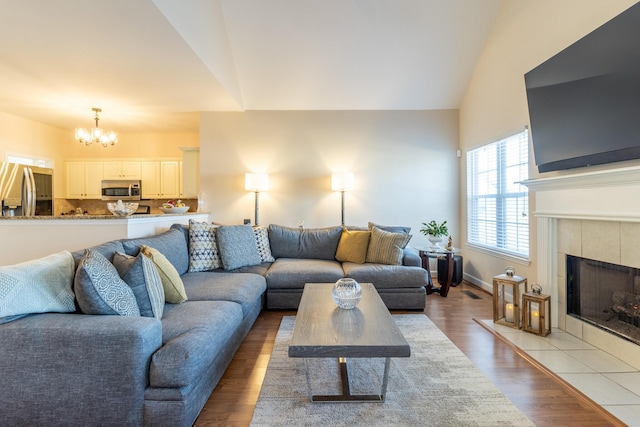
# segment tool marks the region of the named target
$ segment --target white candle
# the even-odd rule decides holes
[[[505,320],[512,323],[514,320],[514,305],[510,303],[507,303],[506,305]]]
[[[540,320],[539,316],[540,316],[539,312],[537,310],[533,310],[531,313],[531,328],[535,330],[539,330],[540,326]]]

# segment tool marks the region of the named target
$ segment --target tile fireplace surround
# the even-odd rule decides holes
[[[640,346],[565,314],[566,308],[565,256],[569,254],[631,267],[640,268],[640,167],[623,168],[529,180],[522,183],[535,193],[535,214],[538,230],[538,264],[537,271],[538,281],[552,298],[552,325],[557,327],[617,357],[633,367],[640,369]]]

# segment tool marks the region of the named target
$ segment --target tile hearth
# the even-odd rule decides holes
[[[583,341],[568,333],[556,328],[546,337],[542,337],[494,323],[490,320],[482,320],[486,327],[493,330],[595,402],[619,419],[630,426],[640,426],[640,371],[608,353]]]

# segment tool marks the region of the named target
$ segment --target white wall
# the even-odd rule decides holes
[[[518,131],[528,124],[528,114],[524,81],[524,74],[637,2],[629,0],[519,0],[505,2],[474,72],[460,110],[460,134],[463,157],[461,164],[461,190],[460,194],[462,233],[466,242],[466,179],[464,153],[470,148],[491,142]],[[514,261],[482,253],[463,244],[463,253],[465,260],[465,274],[478,283],[491,284],[492,276],[502,273],[506,265],[513,265],[519,275],[530,278],[529,283],[536,281],[536,230],[535,217],[531,216],[530,251],[531,264],[514,264]],[[530,178],[538,176],[533,160],[534,153],[530,152]],[[535,210],[535,206],[530,203],[530,214]]]
[[[254,111],[235,113],[202,113],[200,119],[201,191],[204,195],[205,209],[211,212],[211,219],[220,223],[237,224],[254,217],[254,194],[244,190],[244,173],[249,172],[267,172],[270,177],[270,190],[260,194],[260,223],[296,226],[301,218],[307,227],[320,227],[340,224],[340,194],[330,191],[330,174],[337,171],[349,171],[355,174],[355,190],[346,193],[346,224],[366,225],[367,221],[389,224],[411,225],[414,237],[410,245],[429,243],[418,231],[422,222],[448,220],[456,243],[458,235],[458,159],[455,152],[458,147],[458,110],[440,111],[282,111],[276,112]]]

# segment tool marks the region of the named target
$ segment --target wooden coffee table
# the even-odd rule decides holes
[[[300,357],[305,358],[307,381],[310,400],[314,402],[359,402],[384,401],[387,387],[391,357],[410,357],[410,346],[397,326],[373,285],[369,283],[362,284],[362,299],[356,308],[349,310],[339,308],[333,301],[331,292],[333,284],[319,283],[306,283],[298,310],[288,353],[290,357]],[[386,358],[381,390],[380,394],[353,395],[350,391],[349,379],[346,358]],[[334,395],[314,395],[312,392],[307,358],[338,358],[342,389],[342,394]]]

